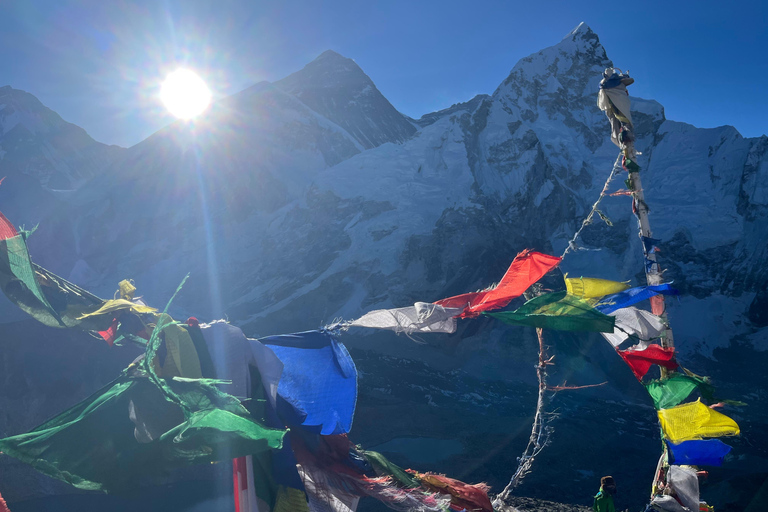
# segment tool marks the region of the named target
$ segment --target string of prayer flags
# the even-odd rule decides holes
[[[697,400],[697,401],[658,411],[658,415],[665,438],[673,443],[679,443],[690,440],[712,437],[739,435],[740,429],[737,423],[729,417],[714,410]]]
[[[595,298],[618,293],[628,289],[630,285],[625,283],[595,278],[587,278],[582,277],[578,278],[565,278],[566,289],[568,293],[580,298]]]
[[[653,400],[656,409],[667,409],[675,406],[679,404],[684,400],[694,391],[698,389],[702,396],[709,400],[713,400],[714,387],[703,379],[676,372],[664,379],[651,381],[645,384],[646,389]]]
[[[436,301],[435,304],[448,308],[463,308],[463,312],[458,318],[468,318],[477,317],[481,312],[504,308],[511,300],[523,294],[527,289],[560,263],[561,258],[532,251],[526,250],[517,255],[497,286],[490,290],[459,295]]]
[[[625,308],[647,299],[654,297],[658,294],[671,295],[678,295],[679,291],[671,287],[671,282],[658,285],[644,286],[632,288],[615,294],[604,297],[595,305],[595,309],[605,314],[609,314],[619,309]],[[654,311],[654,314],[659,314]]]
[[[628,307],[617,311],[610,315],[616,317],[616,325],[613,333],[601,333],[615,349],[631,336],[637,337],[640,341],[649,341],[658,337],[663,333],[666,327],[662,319],[649,312],[632,307]]]
[[[667,445],[672,456],[672,462],[679,465],[710,466],[721,466],[725,457],[733,448],[718,439],[708,439],[706,440],[694,440],[684,441],[678,444],[666,441]]]
[[[464,308],[452,308],[430,303],[418,302],[409,307],[372,311],[355,320],[343,325],[391,330],[398,333],[403,332],[407,334],[417,333],[452,333],[456,331],[457,323],[456,316],[462,314]]]
[[[585,301],[563,291],[544,294],[528,301],[518,309],[510,312],[484,313],[511,325],[521,325],[567,331],[608,332],[614,332],[615,318],[598,312]]]
[[[638,380],[642,381],[643,376],[647,373],[652,365],[658,365],[673,370],[679,366],[674,359],[674,350],[661,347],[657,345],[649,345],[641,350],[635,350],[631,349],[625,350],[617,350],[617,352],[622,358],[628,364]]]

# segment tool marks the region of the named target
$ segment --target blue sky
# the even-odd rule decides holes
[[[396,108],[413,118],[467,100],[479,93],[492,93],[519,59],[557,42],[583,20],[597,33],[615,65],[629,70],[636,79],[632,94],[662,102],[668,118],[704,127],[732,124],[746,137],[768,133],[768,56],[768,7],[766,2],[680,1],[651,2],[511,1],[345,1],[195,1],[42,1],[0,2],[0,84],[29,91],[67,120],[84,128],[100,142],[131,146],[173,120],[157,101],[158,85],[166,73],[182,64],[202,72],[217,98],[229,95],[262,80],[274,81],[300,68],[328,48],[354,59]]]

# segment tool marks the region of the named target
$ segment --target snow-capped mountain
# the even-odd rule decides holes
[[[19,174],[31,177],[48,190],[73,190],[87,180],[103,172],[118,156],[122,149],[116,146],[110,146],[96,142],[81,128],[65,121],[57,114],[43,105],[37,98],[27,92],[4,86],[0,88],[0,175]]]
[[[225,315],[252,336],[313,329],[339,318],[353,319],[372,309],[411,305],[485,287],[499,279],[515,254],[527,247],[560,255],[601,191],[619,150],[609,141],[609,124],[595,102],[602,69],[613,65],[595,33],[582,23],[559,43],[519,61],[494,92],[411,121],[396,111],[354,61],[327,51],[302,70],[273,84],[262,83],[220,102],[194,124],[175,123],[126,151],[110,172],[91,179],[45,219],[29,242],[33,260],[104,297],[111,296],[119,280],[132,277],[147,302],[162,306],[187,272],[192,274],[171,312],[208,319]],[[745,350],[753,361],[763,361],[768,338],[768,264],[766,215],[768,207],[768,137],[745,139],[732,126],[705,130],[667,119],[659,102],[632,98],[644,187],[662,265],[683,295],[669,310],[681,358],[722,379],[728,374],[716,361],[725,361],[734,370]],[[479,320],[462,321],[455,335],[422,336],[423,345],[389,333],[351,331],[343,336],[363,371],[361,399],[355,433],[365,445],[448,442],[434,469],[502,486],[528,433],[536,348],[532,331]],[[538,493],[561,492],[577,500],[579,482],[604,471],[624,479],[628,495],[643,496],[657,446],[655,417],[641,388],[601,337],[564,334],[550,337],[559,360],[554,377],[580,384],[608,381],[610,385],[564,401],[562,413],[569,423],[542,463],[560,467],[573,489],[532,474],[529,482]],[[584,230],[578,251],[568,254],[560,267],[565,273],[645,283],[637,227],[627,197],[609,197],[600,206],[614,226],[597,221]],[[766,422],[761,407],[733,413],[746,435]],[[754,475],[767,456],[762,443],[739,463]],[[746,372],[735,379],[759,387],[750,402],[762,406],[767,392]],[[629,444],[625,465],[616,469],[609,455]],[[591,460],[584,460],[567,447],[582,443],[595,454]],[[402,464],[419,463],[403,451]],[[488,441],[500,450],[486,456]],[[562,286],[562,280],[551,278],[548,287]],[[623,176],[609,190],[623,189]]]

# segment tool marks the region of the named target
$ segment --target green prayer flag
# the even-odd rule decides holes
[[[524,325],[543,328],[567,331],[614,332],[615,317],[598,312],[587,302],[564,291],[541,295],[527,302],[515,311],[505,312],[482,313],[513,325]]]
[[[22,235],[0,240],[0,288],[7,298],[25,312],[40,322],[51,327],[75,327],[79,329],[100,331],[107,329],[112,321],[111,317],[80,319],[82,315],[96,310],[103,305],[105,301],[37,265],[30,260],[25,240]]]
[[[262,453],[270,449],[281,447],[285,430],[267,428],[255,421],[237,399],[220,391],[205,380],[169,380],[167,384],[185,405],[186,417],[179,406],[166,400],[162,391],[139,370],[125,370],[120,377],[80,403],[27,433],[0,439],[0,451],[32,466],[42,473],[82,489],[108,491],[130,488],[145,479],[155,477],[170,469],[188,465],[230,460],[236,457]]]
[[[361,450],[374,469],[378,476],[391,476],[403,486],[407,488],[415,488],[420,486],[420,483],[408,473],[398,466],[388,460],[388,459],[378,452],[365,450]]]
[[[714,393],[714,388],[702,378],[675,372],[665,379],[651,381],[645,384],[647,390],[653,400],[657,410],[671,408],[679,404],[689,396],[694,390],[698,389],[703,397],[711,400]]]
[[[34,317],[39,318],[41,322],[58,327],[63,325],[58,314],[49,303],[36,278],[29,255],[26,243],[22,234],[0,241],[0,286],[8,298],[26,312]]]

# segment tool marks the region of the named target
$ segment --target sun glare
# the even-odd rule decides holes
[[[171,114],[182,119],[190,119],[200,114],[209,106],[211,99],[211,92],[200,76],[188,69],[179,69],[169,74],[162,84],[160,94],[161,100]]]

